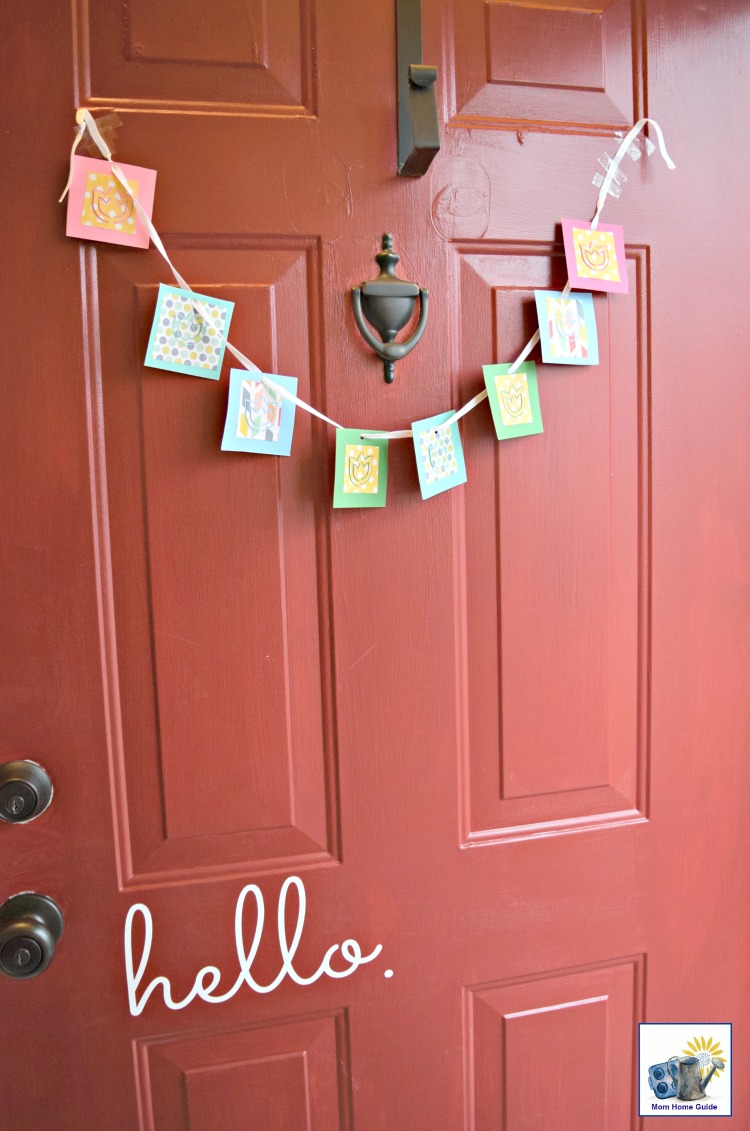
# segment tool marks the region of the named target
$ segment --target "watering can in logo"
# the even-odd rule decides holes
[[[683,1101],[699,1100],[704,1098],[707,1086],[714,1073],[718,1070],[723,1070],[725,1066],[724,1061],[717,1057],[711,1059],[711,1069],[705,1077],[701,1077],[700,1063],[698,1057],[694,1056],[673,1057],[668,1062],[670,1073],[675,1074],[674,1062],[676,1069],[676,1089],[677,1099]]]

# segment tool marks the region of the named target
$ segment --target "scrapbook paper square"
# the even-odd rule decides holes
[[[413,423],[412,427],[420,486],[423,500],[466,482],[467,478],[460,436],[457,423],[444,427],[440,427],[454,414],[450,411]]]
[[[628,283],[623,230],[622,226],[600,224],[595,230],[591,230],[587,222],[570,219],[562,219],[562,228],[568,274],[571,287],[578,289],[619,293],[628,293]]]
[[[234,303],[192,293],[176,287],[160,284],[155,313],[144,364],[151,367],[218,380],[220,375],[226,344],[221,338],[227,336]],[[202,310],[196,310],[193,304],[195,300],[200,302]]]
[[[534,291],[539,323],[542,357],[545,362],[555,364],[594,365],[599,364],[597,330],[592,295],[582,293],[571,293],[566,296],[554,291]]]
[[[535,362],[526,362],[518,366],[514,373],[510,373],[511,364],[484,365],[483,370],[498,440],[543,433],[543,427],[538,392]]]
[[[333,507],[339,508],[384,507],[386,502],[388,459],[388,440],[363,437],[360,429],[336,429],[336,458]]]
[[[260,373],[256,376],[245,369],[231,369],[228,407],[221,448],[226,451],[253,452],[282,456],[290,455],[294,425],[296,404],[262,382]],[[269,379],[296,396],[298,383],[296,378],[268,374]]]
[[[66,235],[139,248],[148,248],[150,239],[149,233],[134,203],[112,172],[108,162],[76,154],[73,159],[73,174],[68,195]],[[117,162],[139,204],[150,219],[152,214],[156,175],[156,171]]]

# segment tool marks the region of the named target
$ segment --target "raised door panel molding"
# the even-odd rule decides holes
[[[633,1032],[643,993],[643,956],[639,955],[606,964],[542,974],[530,978],[466,988],[464,994],[467,1131],[524,1131],[528,1128],[576,1127],[577,1131],[619,1131],[632,1125]]]
[[[600,360],[599,367],[539,366],[538,372],[544,435],[499,443],[478,412],[465,419],[467,472],[474,489],[465,494],[460,552],[463,557],[458,605],[463,661],[460,689],[463,730],[463,843],[468,846],[645,820],[648,747],[648,393],[646,251],[629,249],[631,302],[595,297]],[[537,324],[534,289],[562,288],[567,275],[560,249],[548,245],[454,244],[460,295],[456,340],[460,342],[460,372],[474,375],[487,363],[513,359]],[[477,390],[467,384],[458,397],[463,402]]]
[[[145,1131],[228,1131],[251,1126],[266,1131],[286,1131],[292,1127],[314,1131],[346,1131],[352,1126],[347,1085],[348,1063],[345,1013],[272,1022],[250,1027],[136,1041],[137,1080]]]
[[[455,0],[445,48],[449,58],[453,56],[453,81],[448,83],[449,119],[453,126],[493,128],[525,128],[581,132],[611,130],[625,126],[640,117],[645,86],[645,60],[642,42],[641,7],[637,0],[545,0],[537,3],[532,0]]]
[[[126,0],[121,4],[102,4],[87,0],[77,0],[79,101],[94,107],[100,105],[125,109],[164,109],[295,115],[315,114],[314,0],[290,0],[281,4],[267,0],[225,0],[220,9],[196,0],[159,0]]]
[[[325,459],[307,413],[296,413],[293,459],[220,451],[227,400],[227,355],[221,382],[164,372],[142,365],[158,288],[146,257],[101,259],[97,278],[90,272],[92,354],[101,360],[92,370],[92,438],[97,461],[96,519],[101,547],[103,619],[115,788],[124,884],[234,872],[249,864],[259,868],[333,859],[335,835],[327,538],[328,507],[322,505]],[[299,377],[301,396],[321,404],[315,352],[317,244],[270,246],[234,239],[230,248],[172,238],[184,270],[199,292],[236,302],[231,338],[246,345],[264,371]],[[120,317],[129,308],[135,319]]]

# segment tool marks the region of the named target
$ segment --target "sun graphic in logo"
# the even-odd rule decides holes
[[[712,1058],[726,1059],[718,1041],[714,1041],[711,1036],[707,1039],[703,1036],[694,1036],[692,1041],[687,1041],[688,1047],[683,1050],[683,1055],[697,1057],[700,1065],[701,1076],[705,1077],[712,1068]],[[720,1076],[722,1069],[717,1067],[715,1073],[716,1079]]]

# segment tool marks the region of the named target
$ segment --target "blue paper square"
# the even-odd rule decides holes
[[[597,330],[592,294],[574,291],[563,298],[562,292],[537,290],[535,296],[540,334],[540,341],[543,361],[550,364],[599,365]]]
[[[467,478],[460,435],[457,422],[446,428],[439,427],[454,414],[450,411],[412,423],[412,429],[422,498],[426,499],[466,482]]]
[[[244,369],[230,369],[229,399],[225,427],[221,447],[224,451],[254,452],[282,456],[290,456],[295,416],[296,404],[262,382],[260,373],[254,373]],[[292,377],[267,374],[268,378],[296,396],[298,381]]]
[[[226,338],[228,334],[234,303],[201,295],[175,287],[160,284],[155,313],[145,359],[146,366],[217,380],[219,379],[226,345],[220,335]],[[212,324],[206,327],[204,316],[193,308],[194,300],[200,301]]]

